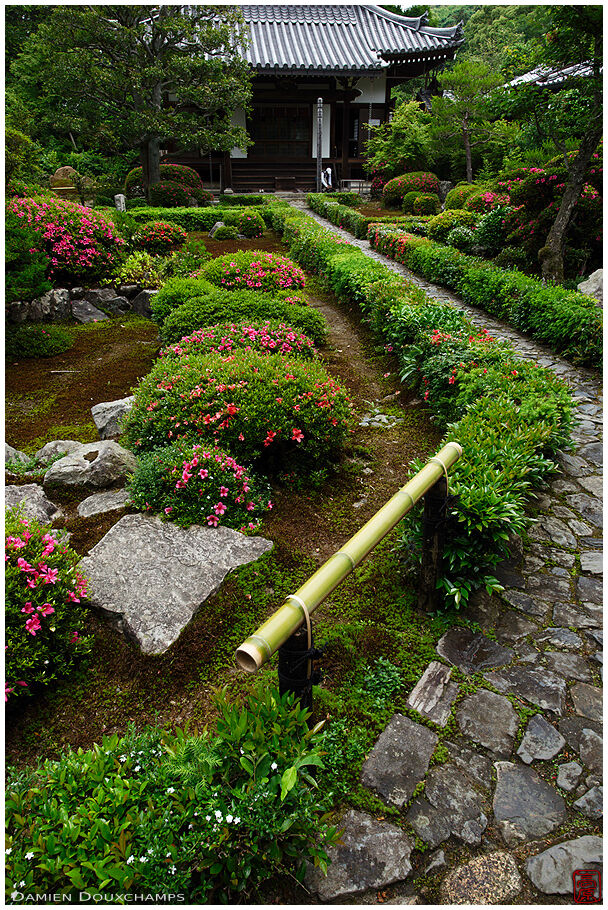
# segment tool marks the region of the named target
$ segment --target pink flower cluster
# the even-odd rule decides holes
[[[106,272],[113,267],[118,253],[125,243],[116,233],[113,225],[100,214],[86,207],[66,200],[21,197],[9,200],[7,208],[40,236],[40,251],[49,257],[52,275],[60,273],[78,276]]]
[[[292,288],[302,288],[305,284],[305,277],[304,272],[286,257],[270,253],[261,253],[246,265],[241,267],[234,261],[225,263],[222,269],[220,280],[221,285],[229,289],[242,288],[269,290],[277,287],[285,289]],[[191,277],[200,277],[205,271],[192,273]]]
[[[270,322],[260,324],[231,324],[224,326],[214,326],[198,330],[161,352],[161,356],[175,355],[180,356],[193,353],[213,353],[232,354],[236,349],[255,350],[270,354],[280,353],[286,355],[292,354],[305,355],[312,357],[317,353],[313,343],[307,336],[284,324],[279,324],[271,329]]]

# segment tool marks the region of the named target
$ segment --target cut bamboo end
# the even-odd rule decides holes
[[[260,669],[265,660],[265,657],[260,649],[254,644],[248,641],[246,641],[239,646],[235,654],[235,658],[239,668],[249,673],[253,673]]]

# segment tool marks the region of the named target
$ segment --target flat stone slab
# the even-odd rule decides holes
[[[602,689],[583,683],[577,683],[571,687],[571,696],[576,714],[581,715],[597,722],[601,722],[603,717],[602,706]]]
[[[111,619],[118,629],[148,654],[162,653],[175,641],[206,599],[218,590],[225,576],[236,567],[254,561],[272,548],[272,543],[260,537],[247,537],[227,527],[211,528],[196,526],[184,529],[151,516],[127,515],[120,519],[82,561],[82,571],[90,580],[89,601]]]
[[[564,714],[566,688],[565,679],[543,668],[513,667],[484,674],[485,679],[501,692],[515,694],[545,710],[549,710],[559,715]]]
[[[547,667],[553,672],[567,679],[574,679],[585,682],[592,682],[592,675],[586,660],[581,656],[577,654],[566,653],[558,651],[545,652],[544,657]]]
[[[585,576],[581,576],[576,579],[576,589],[579,600],[599,605],[603,604],[603,589],[602,582],[598,579]]]
[[[515,642],[531,633],[535,633],[539,630],[537,624],[516,613],[511,609],[502,614],[496,627],[496,631],[499,641],[505,641],[509,643]]]
[[[421,678],[408,697],[407,706],[442,727],[446,725],[450,715],[452,705],[459,692],[458,684],[449,682],[452,670],[437,661],[433,661],[429,665]]]
[[[495,764],[497,772],[497,782],[493,804],[494,814],[505,843],[510,846],[542,836],[553,830],[566,819],[566,808],[563,798],[531,768],[501,761]]]
[[[506,697],[481,689],[463,700],[456,714],[457,722],[463,734],[499,755],[508,756],[512,753],[514,739],[519,725],[519,718],[510,701]]]
[[[423,780],[429,767],[429,762],[438,740],[438,736],[428,728],[414,722],[403,715],[395,714],[378,739],[373,749],[362,768],[361,781],[364,785],[378,792],[387,803],[401,807],[410,799],[417,784]]]
[[[122,430],[122,422],[132,409],[134,400],[134,396],[129,396],[122,399],[116,400],[109,402],[102,402],[92,407],[91,412],[94,422],[98,430],[101,439],[107,439],[121,434]]]
[[[23,514],[26,518],[46,524],[62,517],[63,513],[46,495],[42,487],[37,484],[25,484],[23,485],[10,485],[5,487],[5,507],[10,508],[21,505],[23,510]]]
[[[515,860],[511,855],[501,851],[476,857],[467,863],[450,871],[442,883],[441,892],[441,904],[451,904],[484,905],[509,903],[521,891],[522,881]]]
[[[549,604],[520,591],[506,590],[500,594],[502,599],[510,605],[530,615],[534,616],[543,617],[549,608]]]
[[[581,760],[586,767],[595,772],[601,773],[603,769],[603,737],[594,730],[590,729],[583,729],[580,739],[579,753]]]
[[[537,641],[541,643],[546,643],[556,648],[560,648],[576,650],[582,646],[582,639],[568,628],[549,627],[541,634],[537,636]]]
[[[585,551],[580,554],[581,570],[584,573],[601,576],[603,573],[603,554],[601,551],[589,550],[590,551]]]
[[[565,738],[541,715],[535,715],[530,720],[517,753],[522,761],[528,764],[535,760],[549,760],[559,753],[566,743]]]
[[[304,882],[309,891],[317,893],[322,901],[331,902],[337,899],[371,890],[377,890],[406,879],[412,869],[409,859],[413,844],[401,829],[384,821],[379,821],[362,812],[350,810],[345,816],[340,826],[343,830],[340,845],[328,848],[329,865],[327,874],[309,864],[305,876]]]
[[[573,761],[558,766],[557,786],[561,789],[567,792],[571,792],[577,785],[583,770],[582,766],[578,763]]]
[[[103,321],[109,318],[105,313],[86,300],[80,299],[72,302],[72,315],[77,321],[84,324],[89,323]]]
[[[601,818],[603,814],[603,786],[595,786],[589,790],[581,797],[573,803],[573,808],[590,818],[595,820]]]
[[[603,841],[601,837],[586,835],[577,839],[563,842],[553,846],[526,861],[526,873],[534,885],[545,894],[566,894],[572,897],[573,889],[573,872],[578,869],[589,869],[600,870],[603,858]]]
[[[466,772],[450,763],[446,763],[432,768],[427,777],[424,794],[426,799],[442,817],[451,833],[464,843],[472,845],[479,845],[484,831],[487,825],[487,818],[484,811],[485,796],[479,787]]]
[[[125,488],[121,490],[104,492],[91,495],[81,502],[77,507],[77,511],[80,516],[86,518],[118,509],[124,508],[129,500],[129,494]]]
[[[601,616],[595,616],[583,607],[582,610],[576,609],[570,604],[559,603],[554,605],[553,616],[553,623],[557,626],[573,626],[580,630],[597,628],[602,622]]]
[[[583,739],[586,730],[590,730],[600,737],[602,736],[602,724],[580,716],[569,716],[561,719],[558,724],[558,728],[560,732],[565,738],[570,748],[579,753],[583,744]]]
[[[439,641],[436,648],[438,654],[446,660],[468,674],[478,672],[482,669],[502,666],[509,663],[513,660],[513,651],[498,644],[480,633],[475,634],[468,628],[455,627],[446,632]]]
[[[128,474],[134,472],[136,465],[136,459],[133,453],[111,440],[82,445],[78,450],[53,463],[46,472],[43,481],[45,489],[84,490],[95,490],[104,489],[125,481]]]

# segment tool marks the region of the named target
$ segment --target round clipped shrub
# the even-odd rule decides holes
[[[324,344],[327,336],[327,324],[322,314],[310,307],[291,304],[266,294],[249,291],[226,291],[213,288],[208,292],[202,292],[200,296],[192,296],[181,306],[170,313],[165,320],[160,331],[161,338],[165,344],[173,343],[201,328],[230,320],[235,322],[247,319],[255,321],[276,320],[293,326],[306,334],[317,345]]]
[[[293,327],[276,321],[219,324],[200,329],[161,351],[160,357],[181,356],[189,354],[220,353],[226,356],[240,349],[251,350],[267,354],[279,354],[312,359],[316,354],[316,349],[311,339]]]
[[[287,257],[276,254],[254,251],[243,251],[218,257],[205,265],[194,277],[202,277],[219,287],[230,289],[241,289],[246,288],[268,292],[284,289],[295,290],[305,286],[305,276],[303,271]]]
[[[461,183],[451,190],[447,194],[444,206],[445,210],[452,209],[462,209],[467,198],[470,196],[479,192],[479,186],[472,183]]]
[[[154,221],[143,225],[134,238],[134,242],[137,246],[148,252],[163,254],[172,250],[186,242],[188,236],[186,231],[181,227],[173,223],[161,221]]]
[[[390,206],[400,206],[406,194],[415,191],[419,193],[430,193],[439,194],[439,181],[436,175],[429,172],[411,172],[394,178],[386,183],[383,190],[383,198],[385,203]]]
[[[5,341],[5,357],[20,359],[28,358],[49,357],[65,352],[70,349],[74,343],[71,333],[64,328],[54,325],[24,325],[17,328],[7,330]]]
[[[78,570],[79,557],[52,528],[26,518],[16,509],[6,510],[5,527],[6,558],[5,572],[6,617],[5,621],[6,697],[30,694],[39,686],[45,686],[60,678],[67,677],[79,660],[91,647],[91,639],[82,636],[83,614],[79,601],[86,593],[86,582]]]
[[[507,216],[511,210],[509,207],[498,206],[484,215],[479,220],[476,230],[476,242],[491,253],[495,253],[504,247],[506,240],[508,223]]]
[[[178,360],[161,358],[135,390],[135,401],[126,421],[125,441],[137,453],[150,451],[183,438],[228,449],[240,463],[253,464],[264,472],[272,473],[295,470],[303,474],[333,466],[347,434],[352,409],[347,395],[318,362],[293,359],[278,355],[264,356],[252,351],[226,357],[216,354],[183,356]]]
[[[203,265],[208,260],[212,257],[202,240],[187,240],[181,247],[176,250],[164,261],[163,270],[163,274],[168,278],[178,277],[187,278],[192,272]]]
[[[200,176],[194,169],[184,165],[172,164],[160,164],[160,171],[161,182],[169,181],[191,189],[195,189],[202,190],[202,184]],[[124,189],[127,196],[131,197],[144,196],[143,171],[141,165],[130,170],[125,179]]]
[[[510,198],[508,194],[500,193],[488,189],[483,191],[472,194],[465,200],[464,208],[467,210],[480,213],[488,212],[499,206],[505,206],[509,204]]]
[[[476,242],[476,235],[471,229],[463,225],[460,225],[453,228],[448,234],[446,240],[447,244],[465,253],[469,253],[472,249]]]
[[[149,289],[160,288],[163,282],[163,260],[159,257],[155,257],[143,250],[132,253],[113,273],[121,284],[136,284]]]
[[[189,195],[188,191],[180,184],[168,181],[162,181],[150,187],[149,197],[151,206],[162,207],[185,207],[188,205]]]
[[[413,204],[413,213],[420,215],[433,215],[440,212],[441,206],[439,196],[433,193],[432,193],[418,195]]]
[[[217,241],[232,239],[236,239],[238,235],[239,231],[234,225],[222,225],[214,232],[212,240],[219,240]]]
[[[265,224],[263,219],[259,213],[255,211],[248,212],[246,211],[240,215],[237,226],[239,233],[248,238],[257,238],[263,236],[265,229]]]
[[[447,210],[435,216],[428,224],[427,234],[430,239],[436,242],[445,243],[448,235],[453,228],[457,226],[464,226],[473,228],[477,221],[477,216],[472,212],[463,209],[461,210]]]
[[[406,214],[413,214],[414,210],[413,207],[414,203],[418,198],[422,194],[418,191],[413,191],[406,194],[403,199],[402,206],[402,211]]]
[[[38,248],[50,261],[50,274],[68,278],[88,278],[111,271],[124,250],[125,242],[119,235],[112,221],[92,209],[66,200],[37,197],[10,199],[7,204],[7,211],[15,214],[21,224],[35,231]]]
[[[260,489],[260,483],[245,472],[245,468],[237,463],[231,455],[219,448],[207,448],[190,440],[181,440],[170,446],[165,446],[144,456],[139,460],[129,487],[131,501],[140,510],[162,513],[179,525],[205,524],[211,527],[222,525],[236,529],[255,529],[259,523],[258,516],[272,506],[266,488]]]

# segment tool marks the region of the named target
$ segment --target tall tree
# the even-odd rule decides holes
[[[90,138],[92,144],[106,146],[116,139],[123,147],[139,149],[146,188],[160,180],[160,145],[170,138],[189,148],[224,151],[247,142],[245,131],[230,122],[234,109],[247,106],[250,96],[249,69],[237,52],[242,18],[237,7],[199,6],[69,6],[56,8],[27,41],[23,53],[13,67],[24,88],[33,83],[43,95],[39,103],[58,124]]]
[[[491,126],[485,116],[484,104],[488,96],[502,80],[500,74],[491,71],[484,62],[466,60],[456,64],[452,70],[442,73],[438,78],[445,95],[441,97],[433,99],[433,116],[432,129],[441,141],[459,135],[465,152],[466,170],[466,179],[470,184],[473,180],[472,153],[473,146],[487,141],[491,134]]]

